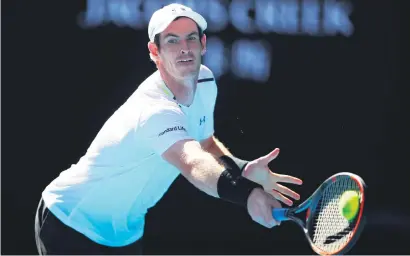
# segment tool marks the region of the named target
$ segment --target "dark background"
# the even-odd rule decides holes
[[[264,83],[239,78],[230,73],[218,78],[219,94],[216,110],[216,135],[239,157],[253,159],[267,153],[275,147],[281,148],[281,155],[271,166],[274,171],[301,177],[305,184],[296,190],[306,199],[324,179],[337,172],[346,171],[355,173],[363,177],[368,186],[366,205],[368,212],[368,226],[351,254],[409,254],[410,211],[408,206],[409,141],[409,108],[407,88],[402,65],[404,24],[401,20],[399,1],[353,1],[354,11],[351,16],[355,29],[352,36],[327,36],[287,35],[276,33],[260,35],[272,45],[272,59],[270,79]],[[2,254],[34,254],[33,219],[40,195],[45,186],[63,170],[79,159],[105,121],[155,68],[148,56],[146,27],[139,30],[109,25],[91,29],[82,29],[76,22],[77,14],[85,9],[85,2],[76,0],[64,1],[17,1],[2,1],[2,211],[1,216]],[[179,177],[166,195],[148,214],[145,241],[146,254],[312,254],[301,230],[295,225],[287,223],[271,231],[253,223],[242,209],[207,196]],[[225,41],[247,37],[229,26],[220,36]]]

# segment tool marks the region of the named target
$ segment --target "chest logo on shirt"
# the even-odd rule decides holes
[[[175,131],[186,131],[186,129],[182,126],[174,126],[176,127],[168,128],[164,131],[158,134],[158,136],[161,136],[168,132]]]
[[[200,117],[200,126],[205,123],[206,119],[206,118],[204,115],[201,119]]]

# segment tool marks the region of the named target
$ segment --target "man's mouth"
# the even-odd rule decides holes
[[[186,59],[178,60],[177,63],[186,63],[191,62],[194,60],[190,58],[188,59]]]

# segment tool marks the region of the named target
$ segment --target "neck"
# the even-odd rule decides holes
[[[175,97],[178,103],[187,106],[191,105],[194,99],[194,97],[197,85],[198,73],[196,76],[185,79],[178,79],[172,76],[165,71],[160,69],[160,73],[161,77],[168,88],[173,94]]]

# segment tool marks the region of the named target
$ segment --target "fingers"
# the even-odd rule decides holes
[[[251,193],[248,203],[248,211],[253,221],[254,221],[263,226],[267,228],[271,228],[281,223],[273,219],[272,212],[272,207],[280,207],[280,203],[274,199],[265,191],[258,189]]]
[[[286,183],[294,184],[298,185],[302,185],[303,181],[300,179],[292,176],[280,174],[275,174],[277,173],[269,172],[275,177],[273,178],[277,180],[277,182]]]
[[[292,201],[284,196],[285,195],[295,200],[300,200],[300,195],[294,191],[278,183],[285,183],[301,185],[303,183],[301,179],[292,176],[279,174],[269,171],[270,175],[271,173],[270,180],[270,186],[266,186],[265,189],[266,190],[277,199],[284,203],[288,205],[293,205]]]
[[[300,195],[294,191],[282,185],[278,184],[277,183],[275,189],[280,193],[290,197],[296,200],[300,200]]]
[[[254,216],[252,216],[253,221],[267,228],[271,228],[279,224],[278,223],[278,222],[274,220],[271,213],[269,209],[270,209],[269,205],[264,205],[266,206],[260,206],[258,210],[254,213]]]
[[[270,207],[265,207],[263,213],[266,224],[266,227],[271,228],[275,226],[280,225],[280,222],[277,221],[273,218],[272,213],[272,208]]]
[[[277,221],[273,218],[272,213],[272,203],[270,200],[268,203],[262,206],[260,206],[257,217],[254,218],[254,221],[267,228],[271,228],[275,226],[280,225],[280,222]],[[280,203],[278,202],[276,201],[276,203]]]
[[[265,156],[261,157],[260,160],[262,162],[266,165],[273,160],[278,156],[280,151],[279,148],[275,148],[274,150]]]
[[[289,199],[280,193],[275,190],[270,190],[272,191],[266,191],[276,199],[284,203],[289,206],[292,206],[293,204],[293,202]]]
[[[278,208],[282,208],[281,204],[280,203],[280,202],[273,198],[270,198],[269,201],[271,208],[269,211],[269,213],[272,217],[273,218],[275,223],[278,225],[282,224],[281,223],[281,222],[274,219],[272,215],[272,210]]]

